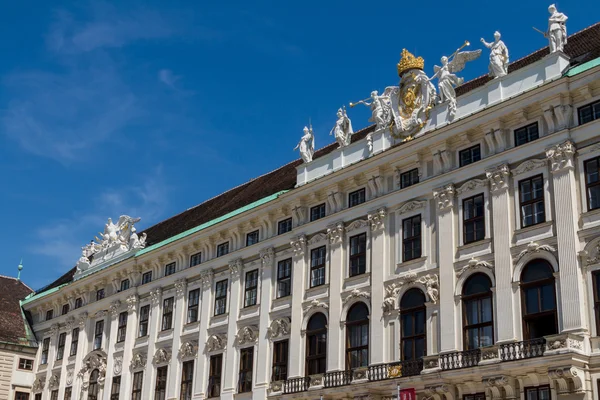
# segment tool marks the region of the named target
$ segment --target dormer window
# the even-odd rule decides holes
[[[419,173],[418,168],[416,168],[409,171],[405,172],[400,175],[400,188],[403,189],[405,188],[413,185],[419,183]]]
[[[286,219],[278,222],[278,235],[283,234],[288,232],[292,230],[292,218],[288,218]]]
[[[356,191],[350,193],[348,199],[348,207],[353,207],[363,203],[366,201],[365,190],[364,188],[363,188]]]
[[[252,232],[251,232],[246,235],[246,246],[250,246],[255,244],[259,242],[259,231],[257,230]]]
[[[130,283],[129,279],[124,279],[126,280],[122,280],[120,286],[120,291],[124,291],[129,289],[130,285]]]
[[[193,254],[190,258],[190,267],[192,267],[200,264],[201,262],[201,258],[202,254],[203,253],[199,252],[195,254]]]
[[[176,264],[177,263],[173,262],[168,264],[165,266],[165,276],[168,276],[174,274],[176,271]]]
[[[225,255],[229,253],[229,242],[225,242],[220,244],[217,246],[217,257],[220,257]]]

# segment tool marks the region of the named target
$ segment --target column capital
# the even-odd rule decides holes
[[[138,302],[138,296],[134,294],[127,297],[126,300],[128,311],[132,311],[135,310],[137,302]]]
[[[549,160],[551,164],[551,169],[553,173],[555,173],[567,169],[574,169],[574,163],[573,161],[576,148],[573,142],[569,140],[564,142],[553,146],[546,149],[546,156]]]
[[[455,191],[455,187],[452,183],[443,186],[434,190],[433,195],[434,198],[437,202],[438,209],[441,211],[445,211],[453,208],[454,204]]]
[[[179,296],[184,294],[186,290],[187,286],[187,281],[185,278],[181,278],[181,279],[176,280],[174,284],[175,285],[176,293]]]
[[[86,312],[84,312],[79,314],[79,320],[78,322],[80,327],[82,328],[84,327],[86,323],[88,318],[88,313]]]
[[[259,255],[261,259],[263,267],[264,266],[270,266],[275,258],[275,252],[273,247],[270,247],[260,250]]]
[[[307,242],[306,237],[304,234],[293,238],[290,242],[290,244],[294,252],[294,255],[298,256],[302,256],[304,254],[306,247]]]
[[[228,265],[232,279],[236,279],[239,278],[243,268],[243,260],[240,258],[236,258],[238,259],[231,260]]]
[[[343,242],[342,241],[345,230],[345,227],[343,221],[339,221],[327,227],[327,236],[331,244],[335,244]]]
[[[109,309],[112,316],[116,316],[119,312],[120,311],[121,303],[119,300],[115,300],[117,301],[114,301],[110,304]]]
[[[385,225],[385,218],[387,214],[387,210],[384,206],[376,211],[368,214],[368,221],[370,222],[372,231],[377,231],[383,229]]]
[[[162,288],[160,287],[156,287],[150,291],[150,295],[152,304],[157,305],[155,304],[159,304],[162,298]]]
[[[510,170],[507,164],[502,164],[486,170],[486,176],[490,184],[490,189],[492,193],[502,191],[508,189],[508,183],[510,172]]]
[[[213,269],[209,269],[204,271],[200,274],[200,278],[202,283],[202,288],[205,289],[209,289],[211,288],[214,275]]]

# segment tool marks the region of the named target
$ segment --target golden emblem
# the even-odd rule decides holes
[[[402,365],[397,365],[393,366],[389,366],[388,369],[388,378],[392,378],[401,377],[402,375]]]
[[[421,57],[416,57],[411,53],[405,49],[403,49],[399,63],[397,65],[397,71],[400,78],[404,72],[413,69],[418,69],[423,70],[424,66],[424,59]]]

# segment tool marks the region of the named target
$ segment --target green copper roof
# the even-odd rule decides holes
[[[61,285],[51,289],[45,291],[40,293],[35,293],[33,292],[29,295],[23,300],[21,302],[22,305],[28,303],[32,301],[50,294],[55,292],[59,290],[63,287],[69,284],[67,283]]]
[[[600,57],[595,59],[594,59],[582,64],[568,70],[564,75],[570,77],[581,73],[600,65]]]

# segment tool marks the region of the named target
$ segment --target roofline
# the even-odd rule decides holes
[[[11,279],[17,281],[21,283],[30,290],[32,291],[30,292],[34,292],[34,290],[26,284],[20,279],[13,277],[4,275],[0,275],[0,278],[4,278]]]
[[[593,68],[597,66],[600,66],[600,57],[598,57],[582,64],[576,66],[568,70],[564,75],[564,76],[571,77],[577,75]]]

